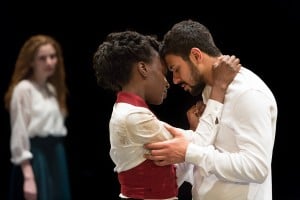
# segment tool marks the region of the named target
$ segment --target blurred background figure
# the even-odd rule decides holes
[[[67,130],[65,124],[65,120],[68,110],[66,104],[67,89],[65,79],[64,63],[61,46],[53,37],[46,35],[34,35],[27,40],[22,47],[17,58],[14,71],[7,91],[5,95],[5,106],[10,115],[11,129],[10,145],[11,155],[11,162],[14,164],[12,170],[9,195],[9,199],[46,200],[71,199],[68,170],[64,143],[64,139],[67,134]]]

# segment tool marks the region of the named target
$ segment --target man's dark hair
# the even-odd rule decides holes
[[[160,51],[160,55],[164,58],[168,54],[172,54],[180,56],[185,60],[189,60],[189,56],[191,48],[198,48],[205,53],[211,56],[220,56],[221,52],[216,46],[214,42],[213,38],[209,30],[203,25],[198,22],[191,20],[184,20],[174,25],[164,36],[162,44]]]

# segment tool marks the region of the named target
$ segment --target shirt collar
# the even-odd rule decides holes
[[[126,92],[120,91],[122,92],[118,92],[117,95],[116,103],[127,103],[135,106],[149,108],[144,99],[143,99],[139,96],[133,93]]]

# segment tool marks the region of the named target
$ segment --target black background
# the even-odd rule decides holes
[[[131,29],[146,34],[156,34],[160,40],[164,33],[175,23],[184,19],[193,19],[201,22],[210,29],[217,45],[224,54],[234,54],[240,58],[242,64],[256,73],[270,86],[277,100],[279,113],[277,130],[272,164],[273,172],[273,199],[299,199],[300,192],[298,155],[299,151],[297,123],[299,118],[296,83],[298,76],[299,32],[300,18],[299,9],[295,1],[281,0],[270,1],[210,2],[199,1],[193,2],[152,2],[144,1],[134,3],[106,2],[91,3],[86,1],[77,3],[44,1],[36,2],[10,2],[2,1],[0,9],[0,91],[2,103],[0,107],[1,116],[0,127],[0,186],[0,199],[6,199],[7,195],[9,175],[11,168],[9,146],[10,129],[8,113],[4,109],[3,96],[8,86],[19,50],[23,44],[31,35],[40,33],[52,35],[60,42],[63,48],[69,92],[68,104],[70,113],[67,119],[68,134],[66,141],[73,199],[103,199],[117,199],[119,186],[109,154],[108,122],[114,100],[112,93],[103,90],[97,86],[92,66],[92,57],[97,47],[107,34],[113,31],[122,31],[126,29]],[[196,100],[176,86],[172,86],[169,92],[168,97],[162,105],[152,108],[161,119],[179,127],[188,128],[184,112]],[[188,199],[189,188],[186,184],[181,190],[180,199]]]

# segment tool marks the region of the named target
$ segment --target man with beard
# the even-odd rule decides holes
[[[144,156],[160,166],[177,163],[183,163],[182,168],[185,164],[192,174],[184,181],[189,181],[193,186],[192,190],[193,200],[205,199],[224,200],[240,199],[255,200],[272,200],[272,186],[271,167],[272,155],[275,137],[277,118],[277,103],[270,89],[258,76],[248,69],[243,66],[226,91],[222,114],[220,118],[213,119],[218,126],[217,132],[205,133],[204,137],[201,129],[201,125],[197,127],[194,134],[201,136],[191,138],[187,131],[168,126],[168,130],[173,134],[174,138],[170,140],[144,145],[151,153]],[[165,34],[161,54],[169,70],[173,73],[173,83],[179,85],[186,91],[193,95],[199,95],[202,91],[203,102],[208,104],[208,97],[214,84],[212,71],[213,65],[222,54],[215,44],[209,30],[203,25],[193,20],[185,20],[174,25],[171,30]]]
[[[178,192],[176,170],[175,165],[167,165],[163,167],[157,166],[150,160],[145,159],[143,155],[146,151],[143,146],[146,143],[166,140],[173,137],[164,127],[164,122],[160,121],[150,109],[148,105],[160,105],[167,96],[167,92],[169,84],[166,78],[167,68],[161,61],[159,54],[159,50],[160,44],[155,37],[144,35],[134,31],[124,31],[122,32],[113,32],[107,35],[106,39],[100,44],[93,57],[93,65],[99,86],[114,92],[116,96],[116,100],[114,105],[109,123],[110,145],[110,156],[115,165],[114,170],[118,174],[118,178],[120,185],[120,199],[143,199],[176,200]],[[225,91],[237,73],[240,68],[239,60],[233,56],[222,56],[218,61],[213,71],[215,83],[211,97],[215,102],[206,106],[204,113],[208,113],[214,116],[220,113],[223,103]],[[204,129],[210,124],[214,125],[209,115],[200,118],[205,121],[201,127]],[[202,113],[197,110],[198,115]]]

